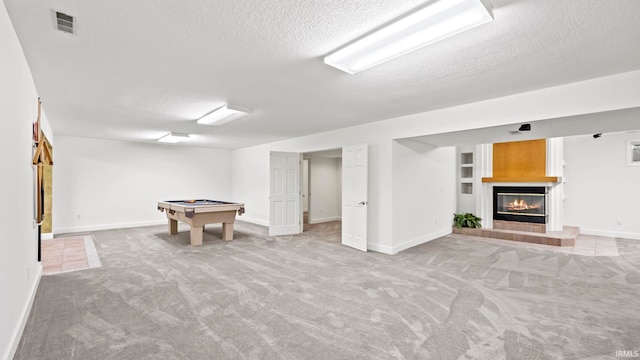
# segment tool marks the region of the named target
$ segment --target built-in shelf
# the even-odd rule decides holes
[[[466,166],[462,165],[460,169],[460,177],[464,179],[465,178],[473,178],[473,167]]]
[[[473,166],[473,154],[472,152],[468,152],[466,153],[461,153],[461,166],[468,165]]]
[[[474,163],[473,165],[474,157],[474,152],[461,152],[460,155],[459,179],[460,185],[460,194],[473,194],[473,189]]]

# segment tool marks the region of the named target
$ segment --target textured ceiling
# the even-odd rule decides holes
[[[170,131],[195,134],[190,144],[222,148],[235,148],[334,129],[633,70],[640,69],[640,0],[491,0],[495,18],[493,22],[352,76],[323,64],[323,56],[366,32],[420,5],[425,0],[285,0],[273,1],[243,0],[193,1],[141,0],[82,1],[76,0],[4,0],[21,42],[55,134],[62,135],[150,142]],[[253,109],[252,115],[220,127],[198,125],[194,120],[225,102]],[[70,35],[55,30],[52,9],[77,17],[77,35]]]

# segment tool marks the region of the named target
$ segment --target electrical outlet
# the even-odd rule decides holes
[[[617,225],[622,225],[622,219],[617,219]]]
[[[82,217],[78,214],[76,217],[76,219],[80,219]]]

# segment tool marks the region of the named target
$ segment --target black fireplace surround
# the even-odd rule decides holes
[[[493,186],[493,219],[498,220],[524,222],[543,224],[547,224],[547,189],[543,186],[539,187],[511,186]]]

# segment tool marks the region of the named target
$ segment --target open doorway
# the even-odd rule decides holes
[[[326,224],[330,224],[336,234],[335,239],[343,244],[367,252],[368,204],[368,144],[356,144],[337,149],[304,153],[280,152],[270,151],[270,208],[269,231],[270,236],[299,234],[305,232],[302,193],[303,178],[302,173],[304,155],[309,160],[307,164],[308,174],[306,191],[308,204],[308,226],[320,231]]]
[[[309,227],[315,224],[334,222],[340,222],[342,218],[342,148],[305,153],[303,155],[302,193],[303,195],[303,231],[307,231]]]

